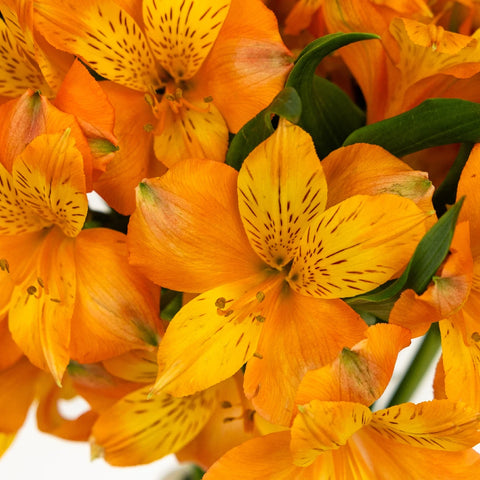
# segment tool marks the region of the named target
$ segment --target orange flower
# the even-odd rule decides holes
[[[297,398],[298,412],[290,429],[273,433],[249,441],[227,453],[206,473],[205,480],[224,479],[279,480],[283,479],[304,480],[324,478],[362,480],[360,479],[398,480],[415,477],[440,479],[465,478],[473,479],[477,477],[480,463],[480,456],[471,449],[480,439],[478,414],[471,408],[445,400],[422,403],[418,405],[407,403],[372,413],[366,406],[383,391],[391,375],[398,351],[408,343],[406,331],[391,325],[377,325],[369,329],[368,338],[350,350],[346,348],[333,364],[308,373],[300,385],[301,399]]]
[[[132,138],[120,139],[121,152],[112,168],[130,171],[129,187],[138,183],[150,169],[149,160],[152,131],[155,157],[169,167],[181,158],[207,158],[223,161],[228,144],[228,131],[236,132],[249,119],[269,104],[281,88],[291,65],[290,53],[281,42],[274,16],[259,0],[224,0],[213,7],[210,1],[167,1],[137,0],[128,4],[111,0],[99,2],[90,0],[79,6],[75,1],[62,4],[49,0],[36,3],[36,25],[49,41],[58,48],[74,53],[105,78],[130,89],[125,92],[107,84],[105,88],[114,104],[125,95],[136,111],[146,106],[151,109],[149,118],[143,115],[134,127],[137,134]],[[116,183],[114,176],[108,176],[108,184],[99,191],[113,207],[124,213],[131,213],[134,207],[134,191]],[[131,171],[132,158],[127,154],[141,139],[146,143],[134,172]],[[123,193],[113,194],[107,191],[112,189]],[[133,129],[129,123],[127,132]]]
[[[371,290],[387,280],[406,264],[424,230],[425,214],[410,200],[391,194],[373,196],[357,195],[346,199],[326,210],[327,188],[325,176],[309,135],[294,125],[282,121],[277,131],[250,154],[239,173],[225,165],[212,162],[183,161],[160,178],[144,181],[138,188],[138,209],[131,218],[128,235],[132,262],[157,283],[176,290],[191,292],[205,292],[184,306],[169,325],[159,349],[159,373],[154,391],[163,389],[175,395],[190,395],[231,376],[246,362],[245,391],[261,414],[276,423],[289,424],[293,409],[293,396],[301,378],[307,370],[330,362],[341,349],[358,341],[365,328],[364,322],[340,298]]]
[[[103,229],[82,230],[88,208],[83,157],[76,143],[76,139],[64,114],[51,107],[47,107],[38,94],[26,94],[12,111],[12,117],[21,119],[16,135],[6,135],[0,145],[0,189],[2,200],[0,207],[0,257],[4,270],[8,270],[12,287],[8,307],[8,323],[13,339],[35,366],[51,371],[57,383],[60,383],[64,370],[71,357],[81,361],[96,361],[131,349],[156,345],[158,333],[162,331],[158,323],[158,289],[127,265],[125,237],[120,233]],[[25,135],[35,134],[23,150]],[[54,126],[63,132],[47,133]]]
[[[466,196],[452,243],[449,256],[424,294],[419,296],[410,290],[404,291],[392,310],[389,321],[409,328],[415,336],[425,333],[431,323],[439,322],[442,340],[443,364],[445,375],[445,392],[449,399],[464,401],[480,410],[480,377],[478,373],[480,362],[480,324],[478,319],[480,311],[480,219],[478,207],[480,183],[480,149],[477,144],[473,149],[462,173],[458,186],[457,197]],[[469,385],[469,388],[461,388],[460,385]]]

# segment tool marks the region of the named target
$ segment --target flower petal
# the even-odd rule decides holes
[[[158,351],[159,374],[153,391],[165,390],[177,396],[191,394],[211,386],[231,376],[245,364],[255,353],[263,323],[269,317],[270,307],[275,301],[275,291],[270,294],[263,293],[261,279],[258,276],[216,288],[194,298],[180,310],[170,323]]]
[[[290,425],[295,405],[294,400],[296,392],[302,378],[308,370],[320,367],[332,361],[344,347],[351,347],[364,337],[366,326],[357,313],[340,300],[325,300],[306,297],[289,290],[282,293],[270,317],[266,320],[255,356],[248,362],[245,377],[244,386],[246,397],[251,398],[256,410],[264,417],[275,424]]]
[[[143,15],[147,37],[155,56],[165,70],[169,72],[176,82],[192,78],[198,70],[209,53],[215,41],[227,15],[231,0],[224,0],[218,1],[214,4],[207,0],[171,0],[167,2],[157,2],[153,0],[143,0]]]
[[[328,186],[328,208],[354,195],[361,194],[375,195],[385,193],[395,194],[413,200],[423,211],[428,212],[433,210],[431,199],[434,189],[425,172],[416,171],[381,147],[377,145],[365,144],[355,144],[346,147],[342,147],[331,152],[322,162]]]
[[[158,322],[160,293],[159,288],[153,285],[129,265],[127,259],[126,236],[116,231],[100,228],[83,230],[75,242],[75,254],[77,281],[77,299],[72,320],[72,332],[70,348],[71,357],[81,363],[92,363],[121,354],[133,348],[146,348],[157,345],[163,329]]]
[[[92,433],[93,440],[92,453],[100,452],[107,462],[113,465],[124,466],[148,463],[175,452],[195,437],[209,419],[217,404],[216,389],[210,389],[196,395],[180,398],[176,398],[164,393],[153,396],[150,395],[150,387],[148,386],[127,395],[102,414],[94,425]]]
[[[395,195],[383,194],[370,197],[362,195],[352,197],[329,209],[313,221],[304,232],[299,249],[287,279],[292,287],[300,293],[322,298],[337,298],[353,296],[372,290],[388,280],[407,263],[425,230],[424,224],[425,216],[412,201]]]
[[[70,358],[69,352],[70,334],[70,320],[72,316],[75,300],[75,291],[76,285],[74,255],[74,241],[66,236],[58,229],[54,227],[44,239],[40,250],[36,254],[33,267],[29,275],[22,284],[15,287],[12,297],[12,305],[9,312],[9,326],[14,340],[24,352],[34,365],[50,371],[58,385],[59,384]]]
[[[292,464],[292,458],[289,447],[290,437],[290,432],[284,431],[274,433],[250,440],[231,450],[218,460],[207,472],[203,478],[207,480],[244,480],[247,478],[250,480],[289,480],[296,479],[296,474],[300,469]]]
[[[329,402],[314,400],[308,404],[299,407],[299,411],[293,423],[291,433],[291,449],[295,464],[299,466],[307,466],[313,463],[322,452],[340,448],[345,445],[349,438],[357,431],[370,422],[372,414],[366,406],[357,403],[347,402]]]
[[[140,383],[153,383],[157,377],[158,369],[156,352],[151,352],[147,350],[130,350],[124,354],[107,359],[102,362],[105,368],[110,374],[128,381]]]
[[[334,362],[319,369],[307,372],[301,383],[295,400],[296,404],[304,404],[314,399],[329,401],[345,401],[361,403],[368,407],[381,396],[390,381],[399,351],[410,344],[410,333],[405,329],[391,325],[378,324],[367,329],[367,338],[358,343],[350,349],[345,347]]]
[[[371,424],[381,436],[393,439],[397,442],[417,447],[423,447],[428,449],[448,451],[458,451],[475,446],[480,440],[480,416],[476,410],[463,403],[457,403],[447,400],[434,400],[429,402],[425,402],[418,404],[406,403],[375,412]]]
[[[175,101],[164,99],[161,105],[164,111],[164,118],[160,121],[154,136],[154,146],[156,158],[169,168],[178,161],[188,158],[208,159],[223,162],[228,147],[229,137],[228,129],[222,116],[213,103],[206,103],[202,101],[192,101],[189,106],[180,106],[177,114],[168,104]]]
[[[327,198],[327,187],[325,177],[311,138],[303,129],[285,121],[281,121],[275,133],[253,150],[245,160],[239,174],[238,185],[239,208],[243,223],[252,247],[261,258],[272,267],[279,269],[289,263],[296,254],[299,241],[309,222],[324,210]]]
[[[13,176],[18,194],[31,211],[41,217],[46,222],[59,225],[65,234],[73,238],[81,231],[88,208],[85,185],[85,177],[83,167],[83,158],[75,145],[75,141],[68,130],[63,134],[51,134],[41,135],[35,138],[15,161],[13,167]]]
[[[155,68],[155,60],[147,45],[146,38],[140,27],[130,15],[112,0],[102,0],[101,4],[93,0],[85,0],[81,5],[73,1],[67,1],[60,4],[54,1],[46,0],[35,4],[36,25],[40,31],[52,45],[61,50],[65,50],[84,59],[89,66],[103,77],[135,90],[147,91],[160,85]]]
[[[130,219],[128,238],[131,264],[137,266],[157,284],[179,291],[201,292],[219,285],[258,273],[262,267],[261,262],[249,245],[238,214],[236,190],[237,172],[226,165],[204,160],[187,160],[178,163],[161,178],[145,180],[137,189],[137,209]]]
[[[230,131],[236,133],[244,124],[268,105],[284,86],[287,75],[293,64],[292,55],[282,42],[274,14],[260,2],[253,0],[231,0],[230,9],[224,24],[210,53],[195,78],[196,85],[203,95],[211,97],[226,121]]]
[[[0,432],[5,433],[15,433],[22,425],[26,417],[28,411],[35,397],[36,389],[36,382],[39,376],[42,372],[36,368],[24,357],[12,366],[4,370],[0,371],[0,409],[4,412],[9,412],[0,416]]]

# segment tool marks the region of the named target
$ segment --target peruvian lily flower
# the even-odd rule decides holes
[[[59,3],[54,1],[44,0],[35,4],[35,23],[46,38],[56,47],[77,54],[94,70],[115,84],[102,84],[119,113],[117,136],[120,141],[120,152],[98,191],[110,204],[122,213],[131,213],[135,207],[134,187],[158,165],[151,165],[152,139],[156,159],[168,167],[183,158],[206,158],[223,161],[228,145],[228,132],[235,132],[254,115],[267,106],[282,87],[292,63],[291,55],[281,41],[274,15],[258,0],[223,0],[214,4],[206,1],[170,1],[136,0],[132,2],[96,1]],[[131,123],[128,111],[137,111],[137,119]],[[128,117],[122,118],[125,102]]]
[[[472,151],[461,175],[457,191],[457,199],[466,196],[452,242],[449,255],[426,291],[420,296],[411,290],[406,290],[395,304],[390,316],[390,322],[409,328],[415,337],[424,334],[432,323],[439,322],[442,344],[445,391],[447,398],[466,402],[478,410],[480,406],[480,376],[478,370],[480,359],[480,324],[479,320],[480,310],[480,216],[478,212],[480,184],[480,148],[477,144]],[[469,385],[469,388],[461,388],[460,385]]]
[[[310,136],[298,127],[282,121],[275,133],[248,156],[239,173],[224,164],[191,160],[181,162],[160,178],[143,181],[138,188],[138,207],[130,221],[128,237],[132,263],[139,266],[154,282],[176,290],[203,293],[184,306],[170,323],[158,351],[159,372],[154,391],[164,390],[177,396],[190,395],[226,379],[247,363],[244,386],[247,395],[261,414],[276,423],[289,424],[292,415],[294,393],[305,371],[329,363],[344,346],[351,346],[361,338],[366,327],[358,315],[340,299],[371,290],[388,280],[405,265],[425,230],[424,221],[427,215],[411,200],[393,194],[357,195],[345,199],[327,209],[327,181]],[[360,175],[361,188],[369,190],[379,170],[368,180]],[[332,170],[342,154],[332,157]],[[380,157],[379,151],[372,148],[372,159]],[[345,192],[353,185],[344,178]]]
[[[365,479],[398,480],[409,478],[431,478],[449,480],[453,478],[477,479],[480,462],[480,455],[470,448],[480,441],[479,427],[480,419],[477,412],[463,404],[440,400],[418,404],[407,403],[373,412],[367,406],[384,391],[390,378],[398,351],[409,343],[409,336],[406,330],[391,325],[377,325],[370,328],[365,339],[351,349],[345,349],[332,364],[308,373],[302,381],[297,398],[298,412],[290,429],[272,433],[249,441],[227,453],[206,473],[205,480],[229,479],[276,480],[315,480],[321,478],[336,480],[361,480]]]
[[[13,117],[18,119],[16,135],[0,135],[0,192],[2,199],[0,206],[0,261],[3,273],[0,279],[10,293],[8,305],[2,307],[2,311],[8,311],[8,325],[14,341],[34,365],[51,372],[56,382],[60,383],[64,371],[71,358],[84,362],[94,362],[125,352],[132,348],[150,348],[158,342],[158,334],[163,331],[158,322],[159,289],[127,265],[126,237],[118,232],[102,229],[82,230],[88,207],[83,157],[74,132],[74,124],[70,129],[69,117],[46,104],[39,94],[27,94],[11,109]],[[30,133],[38,128],[37,135],[25,146],[25,132]],[[3,278],[6,270],[10,278]]]

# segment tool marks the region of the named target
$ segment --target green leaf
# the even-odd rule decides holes
[[[373,313],[381,318],[388,317],[388,309],[398,297],[401,292],[406,289],[412,289],[419,295],[423,293],[448,253],[453,236],[456,223],[464,198],[461,198],[447,213],[443,215],[433,227],[427,232],[419,243],[410,261],[401,277],[394,281],[383,285],[371,292],[344,300],[354,308],[364,311],[369,311],[368,303],[379,303],[383,306]],[[382,315],[378,315],[378,311],[383,311]]]
[[[237,170],[239,170],[244,160],[253,149],[272,134],[274,130],[272,123],[272,116],[277,115],[283,117],[293,123],[297,123],[300,117],[302,107],[300,98],[295,90],[291,87],[285,87],[274,99],[271,104],[243,126],[237,134],[233,138],[226,156],[226,163]]]
[[[353,131],[361,127],[365,122],[364,112],[356,106],[342,90],[327,80],[315,75],[315,70],[323,58],[337,49],[357,41],[380,38],[376,35],[367,33],[335,33],[323,37],[314,41],[305,48],[298,58],[288,78],[286,85],[295,88],[301,98],[302,106],[302,113],[298,124],[311,135],[320,158],[324,157],[333,150],[341,146],[346,137]]]
[[[379,145],[395,155],[400,157],[426,148],[454,143],[476,143],[480,141],[480,104],[458,99],[437,98],[426,100],[416,107],[399,115],[358,129],[349,135],[345,141],[344,146],[356,143],[366,143]]]

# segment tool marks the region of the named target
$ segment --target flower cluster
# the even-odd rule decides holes
[[[480,455],[472,448],[480,443],[480,79],[479,7],[475,1],[279,0],[65,0],[1,0],[0,54],[4,67],[0,73],[0,409],[0,455],[8,449],[33,402],[36,406],[38,429],[62,438],[90,442],[92,455],[121,466],[148,463],[172,453],[205,469],[205,480],[358,479],[478,479]],[[398,353],[421,335],[427,335],[419,354],[430,361],[429,345],[443,348],[434,383],[434,400],[413,404],[403,383],[384,410],[374,406],[390,382]],[[58,408],[60,399],[83,397],[90,409],[75,419],[64,418]],[[96,191],[111,208],[107,215],[89,208],[88,193]],[[415,360],[407,379],[410,385],[418,383]]]

